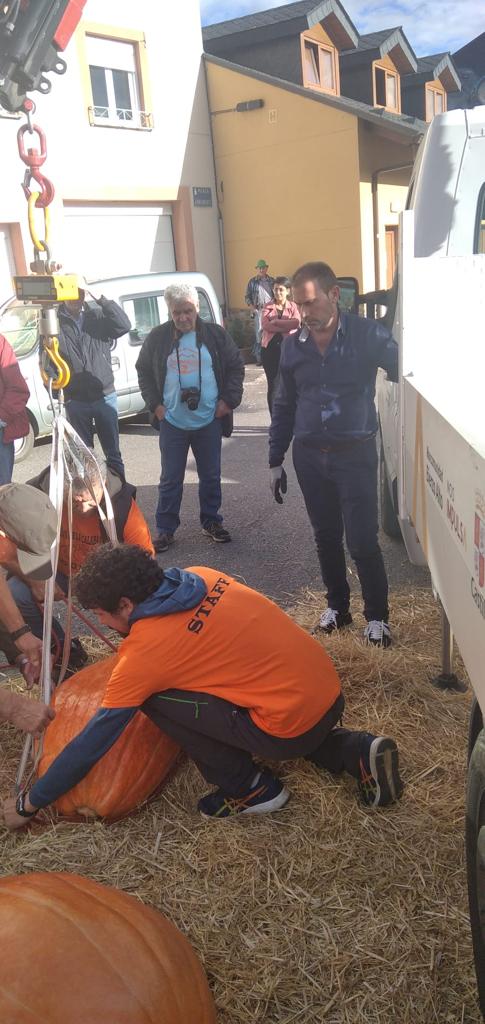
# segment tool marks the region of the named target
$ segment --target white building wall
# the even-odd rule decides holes
[[[177,268],[202,270],[210,275],[222,299],[221,269],[216,207],[193,208],[192,186],[209,186],[215,194],[208,108],[201,65],[202,43],[198,0],[181,0],[176,4],[139,0],[135,5],[129,0],[88,0],[81,24],[65,53],[68,69],[64,76],[50,75],[53,90],[47,97],[31,94],[37,106],[35,118],[46,131],[48,154],[43,170],[56,186],[56,198],[52,206],[53,253],[62,260],[65,231],[69,230],[68,254],[72,261],[72,226],[76,218],[64,216],[64,204],[129,204],[132,215],[134,205],[161,206],[170,214],[170,204],[184,203],[186,246],[176,244]],[[153,131],[89,124],[85,84],[87,73],[81,66],[84,49],[82,39],[85,25],[112,26],[116,37],[116,28],[145,33]],[[24,171],[17,152],[16,133],[21,121],[0,115],[0,143],[2,155],[2,188],[0,192],[0,224],[20,225],[27,264],[32,257],[32,246],[28,232],[26,203],[20,185]],[[120,274],[119,231],[113,241],[113,259]],[[133,250],[138,236],[130,237],[131,218],[127,217],[126,247]],[[127,266],[131,274],[136,260],[131,251]],[[95,235],[92,240],[93,253],[100,241]],[[16,246],[17,270],[22,271]],[[82,271],[88,275],[91,269],[83,264]],[[39,210],[39,231],[43,223]]]

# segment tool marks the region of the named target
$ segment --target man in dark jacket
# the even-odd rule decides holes
[[[124,476],[124,467],[119,447],[118,408],[111,360],[110,343],[132,329],[127,316],[117,303],[102,296],[98,300],[89,292],[96,305],[85,303],[85,289],[79,288],[79,300],[62,302],[59,312],[60,334],[60,353],[70,367],[71,379],[65,391],[66,416],[85,444],[93,448],[95,428],[108,465]]]
[[[204,533],[216,542],[226,543],[232,539],[222,524],[221,505],[221,452],[222,436],[229,436],[232,429],[232,410],[240,404],[243,389],[244,367],[240,352],[228,333],[220,326],[203,322],[198,316],[199,304],[197,290],[190,285],[171,285],[165,290],[164,297],[172,320],[153,329],[145,340],[136,364],[141,393],[153,416],[153,425],[159,432],[162,467],[156,521],[158,535],[153,544],[158,553],[168,550],[180,521],[179,516],[188,451],[192,449],[195,458],[199,480],[200,522]]]
[[[284,340],[280,362],[279,385],[273,401],[269,456],[272,491],[277,502],[282,503],[281,492],[286,492],[286,475],[282,465],[285,454],[293,437],[293,462],[314,532],[323,580],[327,590],[328,607],[322,614],[317,628],[327,634],[351,623],[350,596],[343,543],[344,526],[348,550],[355,561],[364,599],[364,612],[367,622],[364,634],[368,643],[383,647],[390,646],[387,576],[378,542],[376,433],[378,428],[375,400],[376,373],[379,367],[386,371],[390,380],[396,381],[398,372],[398,347],[390,332],[381,323],[338,311],[339,290],[336,276],[327,264],[317,262],[304,265],[292,276],[293,296],[302,313],[302,328]]]

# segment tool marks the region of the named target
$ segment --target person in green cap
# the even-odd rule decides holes
[[[262,309],[273,297],[273,289],[274,279],[268,274],[269,266],[265,259],[259,259],[256,264],[256,274],[248,282],[245,295],[245,302],[252,310],[254,319],[255,339],[253,348],[253,352],[258,366],[262,365],[261,352],[261,329]]]

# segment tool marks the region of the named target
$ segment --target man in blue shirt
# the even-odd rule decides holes
[[[269,455],[272,491],[277,502],[282,503],[281,493],[286,493],[286,474],[281,463],[293,437],[293,461],[315,537],[328,606],[317,626],[326,634],[350,624],[350,596],[343,543],[344,527],[347,546],[357,568],[363,596],[367,624],[364,635],[367,642],[384,648],[390,645],[387,577],[378,541],[376,432],[378,428],[375,400],[376,371],[381,366],[394,382],[398,376],[398,347],[390,332],[378,322],[339,312],[339,289],[336,276],[327,263],[313,262],[300,267],[292,278],[293,296],[302,313],[302,328],[284,340],[281,353],[279,386],[273,402]]]
[[[156,516],[158,535],[153,542],[156,553],[165,552],[173,542],[175,532],[180,522],[179,516],[188,451],[192,449],[195,458],[199,480],[200,519],[204,533],[215,542],[226,543],[232,539],[222,523],[221,507],[221,452],[222,436],[230,436],[232,428],[232,410],[238,406],[242,397],[244,366],[240,352],[229,334],[220,325],[203,322],[199,316],[199,302],[197,290],[189,284],[170,285],[163,294],[172,320],[154,328],[144,341],[136,366],[142,395],[153,416],[153,425],[159,430],[162,467]]]

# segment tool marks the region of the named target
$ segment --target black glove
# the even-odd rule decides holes
[[[287,493],[287,475],[282,465],[270,468],[270,484],[271,490],[276,502],[279,504],[283,504],[283,499],[281,495]]]

